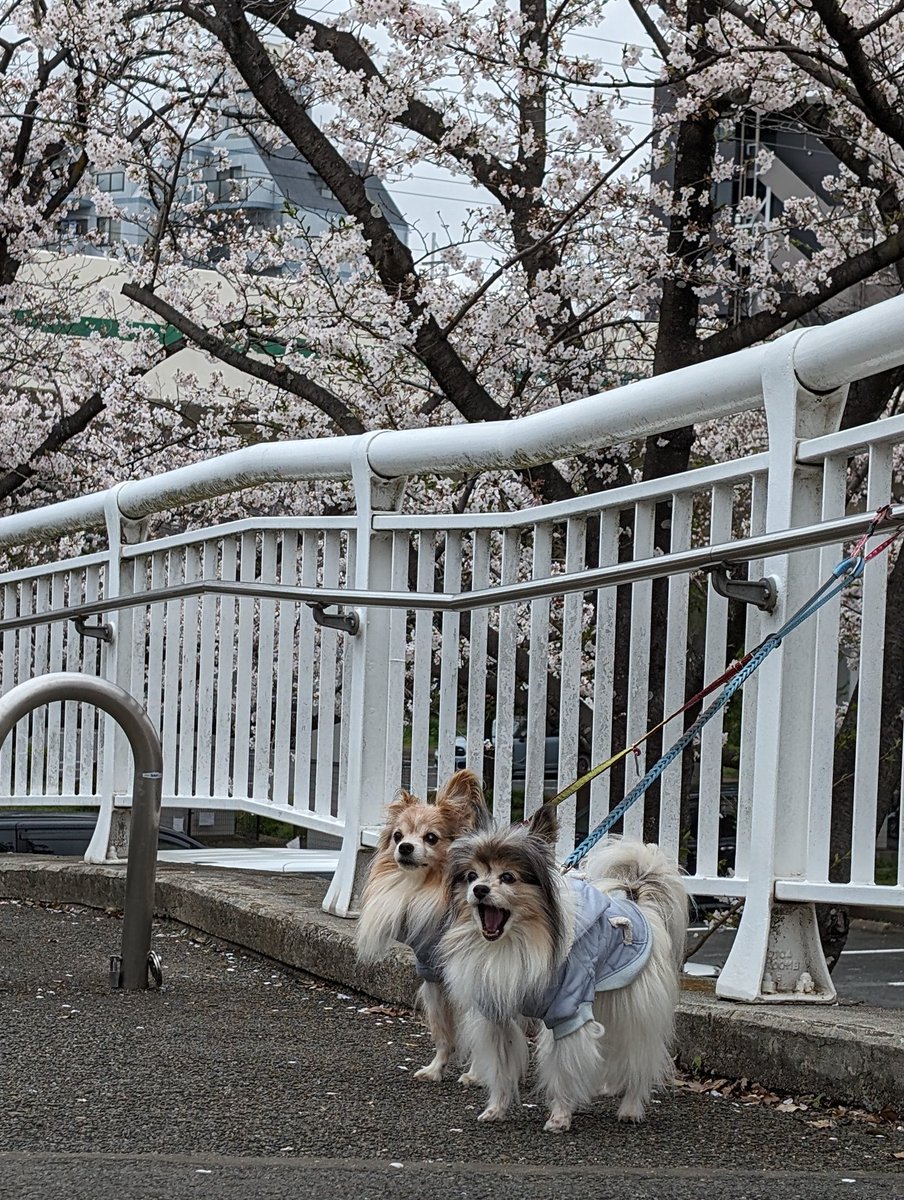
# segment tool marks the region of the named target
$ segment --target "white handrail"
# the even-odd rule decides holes
[[[124,519],[135,520],[191,502],[270,482],[352,478],[353,464],[364,454],[372,472],[387,479],[416,474],[524,468],[681,425],[721,418],[762,407],[763,346],[655,377],[638,381],[515,420],[261,444],[141,480],[125,482],[112,489],[0,519],[0,545],[24,542],[103,525],[106,508],[113,492]],[[795,364],[801,384],[813,391],[826,393],[848,382],[904,363],[904,297],[897,297],[802,334],[795,349]]]

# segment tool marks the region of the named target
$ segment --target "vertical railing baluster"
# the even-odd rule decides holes
[[[31,715],[31,737],[29,749],[29,763],[28,795],[40,796],[45,793],[45,780],[47,768],[46,741],[48,722],[48,706],[43,705],[36,708]],[[50,631],[46,623],[35,626],[33,634],[33,662],[30,674],[35,677],[49,673],[49,645]],[[35,613],[46,612],[50,605],[50,577],[44,576],[36,579],[34,583],[35,595]],[[58,709],[56,702],[52,707]]]
[[[497,670],[496,711],[494,723],[494,740],[493,813],[499,823],[512,820],[512,760],[514,725],[514,703],[516,680],[516,666],[518,607],[513,604],[502,604],[499,610],[499,622]],[[502,533],[501,572],[500,583],[504,585],[517,581],[520,553],[520,530],[507,527]]]
[[[214,795],[213,768],[214,746],[214,693],[217,629],[217,598],[211,594],[200,597],[200,631],[198,673],[199,681],[195,747],[195,788],[198,795],[208,797]],[[217,575],[218,543],[212,538],[206,538],[201,547],[201,578],[211,581]]]
[[[258,624],[255,663],[256,692],[255,729],[253,752],[253,792],[257,800],[271,800],[271,784],[274,712],[273,708],[276,605],[274,600],[262,599],[258,606]],[[272,583],[276,580],[277,533],[267,528],[261,535],[259,579],[265,583]]]
[[[860,653],[858,677],[856,753],[853,806],[850,883],[875,883],[876,820],[878,793],[879,758],[881,747],[882,693],[888,563],[884,554],[867,563],[862,579],[860,633]],[[870,447],[866,506],[868,511],[874,512],[887,502],[892,492],[892,447],[886,443]],[[883,534],[869,540],[867,551],[882,541]]]
[[[63,706],[62,734],[60,749],[60,790],[62,795],[73,798],[76,793],[78,763],[79,713],[85,709],[73,701],[67,701]],[[81,652],[81,640],[71,622],[60,622],[60,629],[63,642],[63,655],[60,669],[68,671],[82,671]],[[70,569],[65,575],[65,598],[69,606],[76,606],[84,602],[84,572]],[[1,782],[0,792],[6,792]]]
[[[664,717],[680,709],[685,701],[687,668],[690,577],[686,572],[669,577],[668,588],[663,707]],[[681,800],[684,762],[679,757],[662,775],[660,789],[659,843],[665,851],[677,858],[681,844]],[[690,548],[693,512],[692,496],[683,492],[672,495],[670,518],[670,552],[677,553]],[[684,716],[678,716],[663,727],[662,746],[665,751],[682,735],[685,723]]]
[[[529,631],[529,674],[527,703],[526,744],[524,748],[524,811],[526,817],[543,804],[546,776],[547,706],[550,638],[550,600],[543,597],[530,602]],[[551,573],[552,547],[552,524],[546,521],[533,526],[533,549],[531,575],[533,579],[547,578]]]
[[[352,703],[354,686],[353,681],[354,664],[353,655],[349,650],[349,639],[343,636],[338,642],[337,651],[341,656],[341,666],[339,674],[339,731],[337,792],[333,814],[340,820],[345,820],[348,799],[350,748],[353,742],[353,730]],[[346,538],[345,569],[345,586],[351,590],[355,590],[358,555],[358,530],[353,528],[341,535]],[[380,783],[386,777],[383,771]]]
[[[291,803],[292,704],[295,697],[293,651],[296,639],[296,627],[298,619],[297,605],[284,600],[279,604],[277,612],[278,628],[274,684],[276,693],[273,738],[274,754],[273,758],[272,801],[279,806]],[[294,530],[284,530],[279,536],[279,583],[294,586],[296,574],[298,535]]]
[[[419,608],[415,614],[414,627],[413,697],[411,719],[411,790],[422,796],[427,786],[429,762],[432,702],[433,612]],[[423,529],[417,537],[417,591],[428,594],[434,590],[435,567],[435,544],[433,531]]]
[[[606,760],[620,748],[612,745],[615,647],[616,643],[616,604],[617,592],[615,588],[601,588],[596,591],[596,619],[593,648],[593,710],[592,761],[595,766]],[[604,567],[614,565],[618,560],[619,530],[619,513],[614,509],[604,508],[600,513],[598,561],[597,566]],[[591,782],[588,831],[600,823],[610,809],[611,775],[607,769]]]
[[[178,795],[178,722],[180,707],[181,682],[182,603],[176,599],[163,604],[164,613],[162,700],[160,730],[163,753],[163,797]],[[166,552],[166,580],[168,587],[184,582],[184,550],[173,548]]]
[[[405,730],[409,728],[406,700],[407,675],[406,653],[409,622],[409,610],[400,606],[390,612],[388,699],[386,770],[383,793],[387,801],[410,780],[405,778],[404,767]],[[392,538],[391,586],[393,591],[403,593],[408,590],[408,575],[411,543],[408,530],[394,531]]]
[[[251,758],[253,695],[255,682],[254,671],[254,654],[257,602],[252,598],[241,598],[238,603],[237,638],[235,665],[235,686],[233,712],[233,795],[248,797],[253,787],[250,770]],[[257,535],[253,532],[241,533],[239,544],[239,580],[250,584],[257,576]]]
[[[712,878],[718,874],[719,821],[721,806],[724,709],[718,712],[704,727],[700,735],[698,770],[698,805],[696,829],[696,874],[703,877]],[[708,585],[707,590],[703,678],[708,681],[719,677],[727,668],[726,653],[728,621],[728,601]],[[733,496],[731,485],[719,485],[713,488],[711,496],[709,545],[726,544],[731,538]]]
[[[2,636],[2,688],[4,693],[14,686],[18,679],[17,664],[19,635],[13,630],[5,630]],[[11,795],[14,789],[13,778],[13,753],[14,739],[6,738],[0,748],[0,794],[7,796]],[[6,583],[3,588],[3,619],[13,619],[18,615],[19,601],[19,587],[12,583]]]
[[[27,797],[29,789],[30,728],[31,715],[18,721],[15,730],[15,772],[14,787],[15,795],[20,798]],[[33,629],[25,626],[16,633],[16,682],[20,684],[34,675],[33,648]],[[19,616],[28,616],[34,611],[33,596],[33,581],[27,577],[19,586]]]
[[[751,827],[753,799],[753,766],[756,754],[756,726],[759,689],[759,673],[755,672],[743,686],[741,720],[734,872],[736,878],[747,879],[749,874]],[[758,475],[753,478],[751,489],[750,533],[753,537],[763,533],[766,525],[767,481],[764,476]],[[763,612],[748,605],[745,651],[759,645],[763,638]],[[760,558],[752,560],[749,566],[750,577],[762,577],[764,573],[764,561]]]
[[[489,610],[485,607],[469,612],[467,717],[466,732],[466,765],[483,781],[488,700],[487,683]],[[471,591],[485,590],[489,585],[491,535],[489,530],[479,529],[474,531],[471,548]]]
[[[627,717],[627,744],[632,745],[644,734],[648,726],[648,710],[650,659],[650,637],[652,602],[652,581],[648,579],[631,585],[630,654]],[[655,503],[644,501],[636,504],[634,510],[633,555],[635,561],[652,558],[654,549]],[[623,827],[626,836],[643,839],[645,798],[641,798],[625,815]],[[646,748],[641,746],[633,762],[627,765],[626,780],[631,778],[631,771],[638,777],[646,770]]]
[[[566,594],[561,604],[561,665],[559,675],[559,717],[557,728],[559,744],[557,791],[578,778],[580,717],[583,694],[584,623],[583,614],[585,595],[579,591]],[[577,574],[584,568],[586,549],[586,520],[573,516],[567,523],[564,569],[567,574]],[[559,811],[559,846],[561,854],[569,854],[575,844],[575,818],[578,799],[575,795]]]
[[[294,719],[293,805],[301,812],[312,812],[315,806],[312,753],[313,739],[313,711],[315,680],[316,629],[311,607],[303,603],[299,610],[296,649],[297,673],[296,700]],[[318,577],[320,534],[307,529],[302,533],[300,583],[303,588],[316,588]]]
[[[199,596],[188,596],[182,603],[180,689],[178,738],[178,764],[177,791],[180,796],[190,797],[196,794],[194,786],[196,774],[196,717],[199,699],[198,669],[200,648],[199,643]],[[198,581],[202,576],[199,548],[191,545],[185,548],[183,559],[183,578],[186,583]]]
[[[454,741],[458,726],[458,688],[461,614],[457,612],[443,612],[441,619],[441,628],[437,760],[437,788],[452,774],[454,759]],[[456,594],[461,591],[462,568],[462,540],[459,530],[449,530],[445,535],[443,589],[448,594]]]
[[[79,710],[78,782],[77,795],[81,798],[96,798],[99,790],[98,766],[103,734],[103,725],[94,706],[80,705]],[[82,670],[89,674],[100,674],[100,644],[96,639],[80,637]],[[99,599],[103,574],[101,566],[89,566],[85,572],[84,603],[92,603]]]
[[[336,717],[338,647],[338,632],[333,628],[325,626],[320,629],[320,648],[318,678],[317,726],[315,737],[316,777],[314,795],[316,813],[328,816],[332,814],[334,791],[334,749]],[[334,530],[326,530],[323,544],[323,587],[336,588],[338,581],[341,544],[339,534]]]
[[[46,744],[44,794],[62,795],[62,768],[61,741],[63,721],[63,704],[58,702],[47,705],[47,740]],[[64,626],[62,622],[56,621],[48,629],[49,640],[48,671],[56,673],[63,669],[64,655]],[[54,610],[64,609],[66,596],[66,571],[55,571],[50,580],[50,604]]]
[[[835,747],[835,705],[822,702],[815,705],[813,717],[808,831],[807,879],[828,882]],[[840,618],[843,598],[839,595],[823,606],[816,615],[816,654],[813,671],[813,690],[816,697],[835,697],[838,684]],[[828,459],[824,464],[821,515],[825,521],[845,515],[847,504],[847,454]],[[841,543],[835,543],[820,550],[820,578],[827,579],[842,556]]]

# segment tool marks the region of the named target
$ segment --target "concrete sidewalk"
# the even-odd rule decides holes
[[[678,1011],[678,1063],[732,1079],[745,1078],[784,1094],[820,1096],[832,1102],[904,1113],[904,1014],[856,1005],[747,1006],[716,1001],[710,981],[688,979]],[[393,1005],[411,1007],[417,985],[411,954],[402,947],[381,965],[362,967],[355,960],[352,923],[327,915],[319,909],[326,883],[295,874],[269,874],[162,865],[157,869],[157,914],[287,965]],[[120,909],[123,901],[125,865],[95,866],[72,860],[15,855],[0,859],[0,897],[60,904],[79,904],[101,909]]]
[[[432,1053],[428,1032],[408,1012],[278,965],[171,921],[155,921],[152,944],[165,966],[163,991],[111,992],[105,967],[122,934],[122,922],[110,913],[81,906],[0,900],[0,1198],[6,1200],[194,1200],[559,1200],[570,1195],[598,1200],[888,1200],[903,1193],[904,1123],[869,1120],[849,1110],[764,1102],[754,1091],[698,1090],[690,1079],[660,1090],[640,1127],[616,1121],[617,1101],[603,1097],[578,1115],[568,1136],[543,1133],[544,1108],[526,1091],[503,1124],[480,1124],[483,1095],[450,1077],[438,1085],[413,1078]]]

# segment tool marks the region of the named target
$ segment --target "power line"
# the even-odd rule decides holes
[[[595,34],[577,33],[569,30],[564,36],[580,38],[584,40],[617,46],[638,45],[643,49],[652,51],[652,47],[644,46],[642,37],[635,43],[625,39],[609,38]],[[325,4],[316,9],[302,5],[296,5],[297,10],[314,15],[326,14],[332,16],[342,16],[347,9],[333,12],[327,12],[326,5],[333,2],[333,0],[326,0]],[[431,3],[427,0],[421,0],[422,7],[432,8],[437,11],[446,12],[443,5]]]
[[[581,32],[567,31],[563,36],[585,41],[621,47],[628,45],[637,46],[644,52],[653,53],[653,48],[644,44],[640,37],[637,42],[632,42],[627,39],[617,39]],[[346,9],[335,11],[327,11],[326,5],[316,8],[309,7],[302,5],[296,5],[296,10],[314,17],[322,15],[337,17],[344,15]],[[598,60],[601,65],[614,66],[620,68],[624,67],[622,63],[609,60]],[[444,6],[437,4],[426,3],[422,1],[422,6],[432,8],[437,11],[444,12]],[[327,5],[334,0],[326,0]]]

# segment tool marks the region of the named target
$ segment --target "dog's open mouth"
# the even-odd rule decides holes
[[[494,940],[501,936],[509,915],[509,911],[491,905],[479,904],[478,908],[483,936],[488,940]]]

